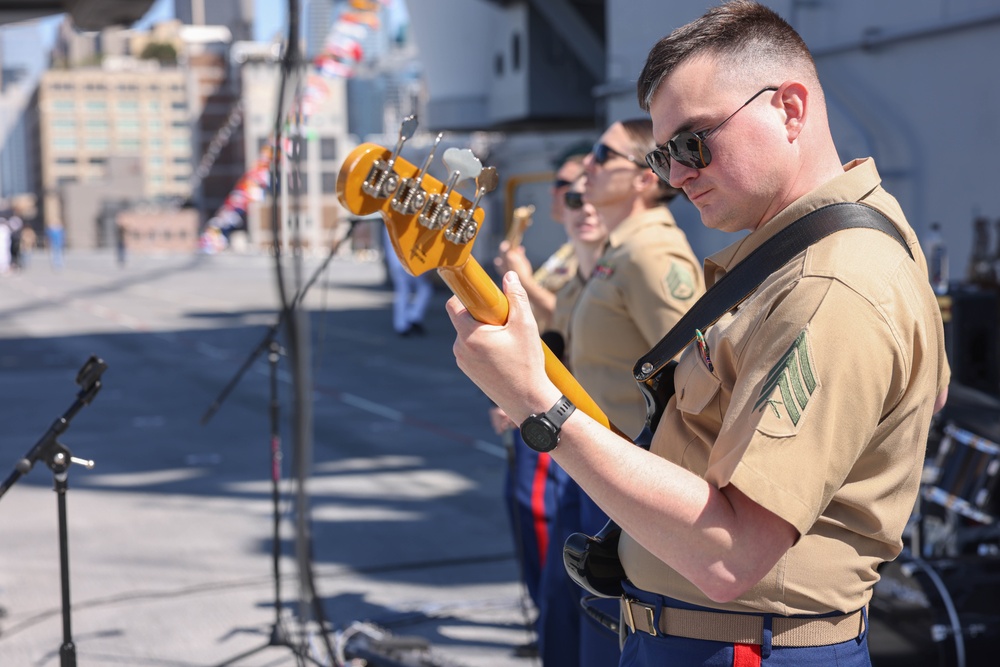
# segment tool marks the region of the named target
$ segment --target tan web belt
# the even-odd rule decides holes
[[[712,612],[665,607],[661,609],[658,627],[654,624],[655,607],[629,598],[621,598],[622,617],[632,632],[642,632],[655,636],[662,634],[718,642],[760,645],[763,641],[764,619],[762,615]],[[850,614],[817,618],[793,618],[776,616],[772,618],[772,645],[786,647],[811,647],[838,644],[858,637],[864,629],[862,609]]]

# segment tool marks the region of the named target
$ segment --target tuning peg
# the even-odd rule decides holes
[[[418,184],[421,182],[432,161],[438,147],[443,137],[443,133],[439,133],[436,137],[434,142],[428,155],[421,167],[419,171],[414,177]]]
[[[483,169],[481,162],[470,149],[460,149],[452,147],[446,150],[442,159],[450,176],[450,190],[460,181],[478,178]]]
[[[483,195],[494,190],[498,186],[499,179],[495,168],[491,166],[483,169],[476,179],[477,189],[475,198],[470,208],[465,210],[459,211],[455,217],[455,221],[445,232],[445,237],[450,241],[457,244],[466,244],[474,237],[477,230],[477,224],[474,218],[475,212]]]
[[[405,117],[401,124],[400,134],[405,136],[408,139],[412,137],[418,125],[418,122],[415,114],[408,115],[410,116]]]
[[[362,185],[363,192],[371,197],[384,198],[397,189],[400,179],[398,174],[393,170],[394,164],[400,153],[405,142],[412,137],[418,125],[415,114],[405,118],[401,124],[400,130],[397,142],[387,161],[378,160],[373,163],[371,171]]]
[[[421,187],[422,181],[433,159],[439,144],[443,137],[443,133],[439,133],[436,138],[425,161],[418,172],[412,178],[403,179],[390,203],[393,209],[402,214],[411,215],[423,207],[426,201],[426,193]]]
[[[470,149],[460,149],[452,147],[445,151],[442,159],[449,173],[449,179],[443,192],[429,198],[427,203],[418,219],[423,226],[434,230],[439,229],[450,223],[456,211],[448,204],[449,197],[458,183],[463,180],[478,178],[483,170],[482,164]]]
[[[389,161],[390,166],[394,163],[401,151],[404,143],[413,136],[418,125],[418,123],[415,115],[410,115],[405,118],[401,124],[399,135],[397,142]]]
[[[477,186],[479,193],[477,196],[477,203],[479,197],[486,193],[491,192],[498,186],[499,178],[495,167],[490,166],[483,169],[481,173],[476,180]]]

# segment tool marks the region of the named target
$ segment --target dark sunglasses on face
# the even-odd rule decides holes
[[[578,210],[582,208],[584,203],[582,197],[583,193],[578,191],[569,191],[564,194],[564,202],[567,209]]]
[[[565,188],[571,185],[572,181],[556,178],[553,183],[553,189],[557,190]]]
[[[664,144],[659,146],[646,155],[646,163],[662,180],[669,181],[670,171],[670,159],[675,160],[685,166],[696,169],[703,169],[711,163],[712,155],[706,143],[707,139],[718,131],[741,110],[747,106],[764,92],[771,91],[778,91],[778,87],[764,87],[756,93],[741,106],[720,123],[711,129],[700,132],[683,131],[677,134]]]
[[[626,159],[638,166],[644,168],[644,165],[634,156],[625,154],[602,143],[599,142],[594,144],[591,153],[596,164],[603,165],[613,156],[618,156]]]

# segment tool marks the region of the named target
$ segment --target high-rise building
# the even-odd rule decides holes
[[[337,10],[338,0],[308,0],[306,7],[305,32],[306,42],[306,57],[311,60],[321,53]]]
[[[183,23],[190,25],[220,25],[229,27],[234,41],[249,40],[253,39],[254,5],[254,0],[174,0],[175,17]]]
[[[320,86],[323,92],[313,98],[314,102],[302,116],[300,123],[290,123],[286,128],[281,147],[283,153],[291,156],[277,170],[279,181],[268,194],[281,193],[279,214],[282,220],[279,233],[283,247],[287,248],[298,236],[298,243],[313,251],[329,246],[337,225],[344,213],[337,201],[336,185],[340,167],[347,154],[354,146],[347,129],[346,81],[342,79],[305,81],[305,87]],[[254,159],[273,142],[281,70],[269,49],[265,48],[256,53],[245,52],[240,56],[243,100],[245,150],[248,160]],[[272,200],[251,202],[247,212],[247,231],[251,245],[262,248],[270,246],[274,236]]]
[[[66,229],[67,246],[84,248],[100,245],[102,234],[93,223],[106,198],[134,200],[145,198],[171,198],[183,200],[191,196],[192,168],[192,140],[186,72],[176,67],[162,67],[156,61],[109,61],[113,66],[50,70],[42,76],[38,90],[39,149],[43,204],[46,221],[60,220]],[[68,190],[87,197],[87,202],[68,202]],[[73,184],[91,185],[82,189]]]

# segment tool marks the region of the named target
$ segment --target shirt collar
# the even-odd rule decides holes
[[[863,199],[880,185],[881,179],[872,158],[855,159],[844,166],[844,172],[793,202],[760,227],[729,246],[705,259],[704,264],[706,283],[709,287],[761,245],[780,231],[807,214],[826,205],[845,201],[857,202]]]
[[[641,228],[653,225],[676,226],[676,222],[668,209],[664,206],[657,206],[632,215],[623,220],[608,236],[608,247],[617,248]]]

